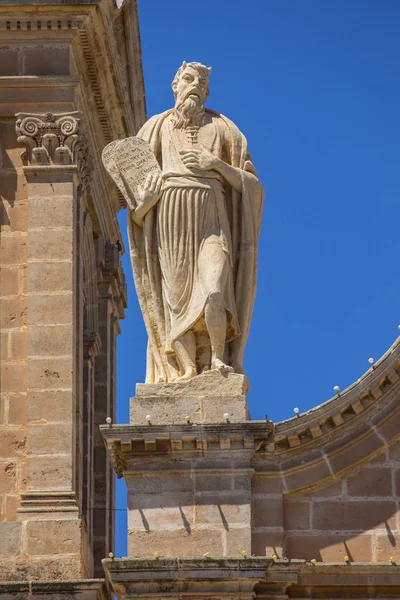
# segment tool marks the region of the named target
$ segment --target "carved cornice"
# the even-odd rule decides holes
[[[281,452],[294,452],[323,445],[325,441],[330,439],[338,433],[342,435],[348,432],[353,432],[357,424],[365,422],[374,411],[379,411],[380,405],[390,398],[392,394],[397,394],[396,390],[400,381],[400,338],[398,338],[385,354],[359,379],[348,388],[323,404],[289,420],[276,423],[275,430],[274,450]]]
[[[107,426],[101,425],[100,429],[110,456],[111,463],[119,478],[127,468],[127,461],[131,458],[142,456],[167,455],[171,454],[183,456],[188,454],[201,456],[205,453],[216,454],[220,457],[225,454],[230,457],[235,453],[242,453],[250,455],[262,448],[271,440],[274,425],[270,422],[221,423],[177,425],[126,426],[122,425]]]
[[[398,598],[400,590],[399,576],[400,566],[395,564],[367,563],[321,563],[311,564],[303,560],[270,559],[249,556],[244,558],[140,558],[104,559],[102,562],[106,577],[118,598],[155,598],[168,596],[172,598],[195,597],[216,597],[232,600],[310,598],[348,598],[350,588],[352,597],[365,598]],[[199,595],[199,582],[201,582],[201,592]]]

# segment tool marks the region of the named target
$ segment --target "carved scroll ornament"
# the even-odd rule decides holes
[[[50,113],[40,114],[17,113],[16,130],[19,142],[25,145],[28,163],[43,165],[72,165],[77,164],[78,155],[81,151],[80,134],[80,112],[69,112],[71,113],[54,114]]]

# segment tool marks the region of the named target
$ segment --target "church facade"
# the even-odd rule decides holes
[[[304,598],[400,598],[400,340],[351,387],[313,410],[281,423],[250,420],[242,376],[209,372],[183,384],[139,384],[131,401],[130,424],[115,425],[116,340],[127,303],[125,277],[119,260],[124,250],[116,214],[126,202],[102,166],[101,152],[109,142],[135,135],[146,120],[140,39],[136,0],[126,0],[120,8],[111,0],[3,0],[0,7],[0,217],[1,221],[0,284],[1,367],[0,450],[0,598],[164,600],[232,600]],[[125,478],[128,492],[128,558],[114,558],[114,476]]]

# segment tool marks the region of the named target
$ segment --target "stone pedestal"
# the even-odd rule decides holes
[[[193,423],[216,423],[226,420],[224,414],[229,413],[229,421],[236,422],[250,420],[246,397],[247,381],[244,375],[233,373],[225,373],[213,370],[205,373],[185,382],[152,384],[137,384],[135,397],[131,398],[130,417],[130,424],[146,424],[146,416],[150,414],[152,423],[157,424],[168,423],[172,424],[185,423],[187,415]]]
[[[111,451],[120,465],[127,483],[129,515],[128,522],[129,556],[151,556],[155,551],[167,556],[194,556],[211,551],[220,556],[236,556],[244,549],[251,552],[251,480],[252,472],[249,450],[254,447],[254,433],[243,429],[250,419],[245,394],[247,382],[243,375],[210,371],[186,382],[136,385],[136,397],[131,399],[131,424],[120,446],[123,451],[119,457],[116,445]]]
[[[226,421],[219,423],[189,423],[172,425],[100,426],[107,445],[114,469],[125,478],[128,488],[128,556],[152,556],[156,552],[167,557],[198,557],[208,552],[214,556],[225,557],[240,556],[243,550],[251,554],[252,513],[251,508],[251,493],[253,470],[252,459],[257,448],[265,445],[271,433],[272,424],[268,422],[251,422],[235,423]]]

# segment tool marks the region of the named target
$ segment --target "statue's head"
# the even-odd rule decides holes
[[[193,62],[189,63],[183,62],[176,74],[172,83],[175,101],[174,118],[174,124],[175,128],[184,128],[192,124],[197,125],[201,123],[204,113],[204,104],[209,94],[209,77],[211,69],[197,62]]]
[[[184,61],[176,74],[172,83],[172,87],[175,101],[182,101],[192,94],[199,97],[203,105],[209,94],[209,79],[211,68],[197,62],[193,62],[187,63]]]

